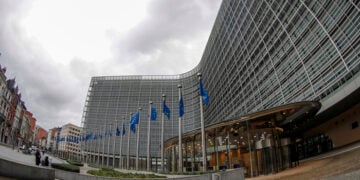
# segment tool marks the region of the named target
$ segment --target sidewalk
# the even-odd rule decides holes
[[[284,180],[291,179],[300,180],[307,179],[305,180],[320,179],[360,179],[360,142],[346,146],[342,148],[336,149],[330,152],[317,156],[313,157],[300,161],[300,166],[294,168],[290,168],[275,174],[265,175],[246,179],[253,180],[263,180],[275,179]],[[17,151],[17,149],[13,149],[6,146],[0,145],[0,158],[6,159],[15,162],[28,165],[35,166],[35,155],[27,155]],[[115,169],[121,172],[128,173],[139,173],[148,174],[153,172],[129,170],[123,169]],[[81,174],[86,174],[87,171],[91,169],[97,169],[87,166],[81,167]],[[67,163],[60,159],[51,156],[48,154],[51,158],[53,163]],[[166,176],[169,178],[180,177],[184,177],[184,175],[173,175],[154,173],[154,174]]]
[[[358,142],[347,146],[333,150],[327,153],[305,159],[300,161],[300,166],[293,168],[287,169],[275,174],[265,175],[261,175],[257,177],[251,178],[245,178],[251,180],[270,180],[274,179],[281,180],[289,180],[287,179],[296,180],[319,180],[317,179],[335,180],[340,179],[351,180],[355,179],[360,180],[360,142]],[[139,173],[148,174],[153,172],[141,171],[130,170],[124,169],[115,169],[118,171],[126,173]],[[167,176],[169,178],[177,178],[186,176],[184,175],[174,175],[154,173],[154,174],[159,175]],[[85,166],[81,173],[86,174],[87,170],[96,169],[91,167]]]
[[[316,156],[300,161],[300,166],[294,168],[290,168],[275,174],[265,175],[260,176],[252,178],[245,178],[251,180],[271,180],[269,179],[285,180],[289,179],[294,180],[298,180],[327,179],[360,179],[360,143],[358,142],[347,146],[342,148],[336,149],[330,152],[317,156]]]
[[[35,166],[35,156],[34,154],[28,155],[30,154],[25,154],[21,151],[18,151],[18,149],[13,149],[7,146],[5,146],[2,144],[0,144],[0,158],[23,164]],[[58,158],[54,157],[49,154],[45,154],[45,156],[47,156],[52,159],[52,163],[66,163],[65,161]]]

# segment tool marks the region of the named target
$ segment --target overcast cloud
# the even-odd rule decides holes
[[[129,0],[132,4],[127,7],[123,0],[121,5],[105,4],[113,1],[64,1],[56,1],[0,0],[0,65],[7,67],[7,78],[16,77],[16,81],[28,110],[33,113],[37,120],[37,124],[47,129],[63,125],[70,122],[77,125],[81,125],[81,118],[88,87],[92,76],[121,75],[166,75],[183,73],[190,70],[198,64],[204,49],[220,5],[220,0],[147,0],[141,1]],[[51,19],[43,20],[46,11]],[[43,4],[50,4],[42,8]],[[124,11],[129,8],[129,12]]]

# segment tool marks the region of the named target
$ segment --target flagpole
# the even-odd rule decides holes
[[[142,109],[143,108],[138,108],[139,112],[138,110],[139,114],[139,118],[137,128],[138,126],[137,135],[137,140],[136,155],[136,170],[140,170],[138,168],[140,167],[138,167],[139,165],[139,146],[140,130],[140,120],[141,122],[140,118],[141,120],[140,116],[140,112]]]
[[[88,143],[87,144],[87,139],[86,141],[83,137],[85,137],[87,133],[86,134],[87,130],[86,130],[82,137],[83,138],[80,138],[83,143],[84,145],[85,143],[84,155],[83,153],[84,157],[83,155],[83,161],[88,164],[89,162],[89,157],[91,156],[89,156],[91,150],[91,146],[90,142]],[[86,148],[88,150],[86,151]],[[88,152],[89,153],[85,153],[87,152]],[[87,155],[85,154],[89,154]],[[85,158],[86,157],[88,158]]]
[[[83,141],[90,141],[88,143],[90,147],[89,148],[89,152],[88,150],[89,154],[88,152],[89,155],[86,161],[88,161],[88,163],[92,163],[92,158],[90,157],[94,157],[90,154],[95,154],[95,150],[94,152],[92,152],[94,144],[92,140],[93,139],[90,139],[86,138],[88,133],[86,133],[85,135],[85,139],[84,137]]]
[[[249,153],[250,151],[249,155],[250,167],[251,177],[253,177],[253,173],[252,158],[252,154],[251,156],[252,150],[251,148],[252,144],[250,139],[249,130],[250,132],[248,121],[246,121],[247,129],[247,137],[248,143]]]
[[[109,162],[110,152],[110,141],[111,139],[110,132],[106,130],[107,132],[106,133],[108,137],[108,141],[107,146],[108,144],[107,151],[107,168],[109,166]],[[109,124],[110,128],[111,131],[111,124]]]
[[[88,144],[88,151],[86,152],[88,152],[86,156],[88,158],[85,158],[87,164],[89,164],[91,161],[91,154],[90,156],[92,149],[92,143],[86,139],[86,137],[88,133],[85,133],[85,137],[84,135],[82,140],[85,141],[86,144]]]
[[[115,118],[115,126],[113,126],[117,128],[115,131],[115,133],[113,139],[113,158],[112,167],[115,168],[115,155],[116,143],[115,139],[116,141],[116,137],[117,133],[116,135],[118,128],[117,120]]]
[[[123,167],[122,158],[122,153],[123,139],[123,133],[124,132],[120,133],[120,141],[119,154],[120,158],[119,156],[119,168],[121,169]],[[122,126],[124,125],[125,117],[125,116],[123,117]],[[124,129],[121,130],[124,131]]]
[[[95,164],[96,164],[96,160],[95,162],[96,156],[96,144],[97,146],[95,139],[94,139],[96,132],[96,128],[95,128],[92,133],[94,134],[91,135],[91,139],[92,143],[91,141],[93,148],[92,147],[93,151],[93,156],[91,160],[92,163]]]
[[[80,138],[81,142],[86,146],[84,147],[88,147],[85,149],[88,149],[88,153],[91,148],[91,144],[90,144],[86,142],[84,136],[85,138],[86,134],[84,131],[83,134]],[[84,148],[83,155],[83,161],[88,164],[88,159],[89,155],[87,155],[85,150]]]
[[[102,155],[101,162],[101,166],[104,166],[104,162],[105,150],[105,137],[103,138],[101,134],[102,144]],[[106,130],[106,123],[104,126],[104,133]]]
[[[79,136],[80,148],[80,161],[84,163],[87,163],[85,157],[86,148],[87,149],[89,149],[89,144],[86,143],[86,141],[82,141],[83,133],[84,135],[84,129],[86,128],[82,127],[81,132]]]
[[[202,150],[203,166],[203,172],[206,172],[207,168],[206,155],[205,147],[206,149],[205,132],[204,123],[203,106],[202,98],[201,94],[199,95],[200,101],[200,110],[201,126],[201,142]],[[198,75],[199,81],[200,83],[201,77],[201,73],[196,74]]]
[[[160,146],[161,150],[161,171],[164,172],[164,109],[162,112],[161,128],[161,148]],[[166,95],[164,94],[162,94],[162,98],[163,102],[165,101],[166,97]]]
[[[130,122],[129,125],[128,137],[127,150],[127,169],[129,169],[129,165],[130,157],[129,155],[130,151],[130,139],[131,131],[130,133],[131,129],[131,126],[130,128],[131,124]],[[130,121],[131,123],[131,119],[132,113],[130,113]]]
[[[149,113],[148,126],[148,137],[147,142],[148,140],[147,147],[147,171],[150,171],[150,142],[151,138],[150,140],[151,132],[151,121],[152,111],[151,113],[152,103],[154,102],[150,101],[149,102],[149,111],[148,115]]]
[[[181,88],[182,90],[182,85],[180,84],[178,84],[179,94],[179,140],[178,138],[179,142],[178,149],[179,154],[178,167],[178,172],[183,172],[183,165],[182,148],[182,115],[180,115],[180,101],[182,97],[182,93]]]
[[[80,137],[80,141],[84,146],[86,148],[82,149],[83,153],[82,161],[85,163],[89,163],[86,157],[88,157],[91,149],[91,144],[87,143],[86,142],[84,139],[81,138],[85,136],[83,135],[86,134],[87,130],[83,130],[86,128],[83,127],[82,135]],[[87,156],[85,155],[88,154]],[[87,152],[89,153],[86,153]]]
[[[101,142],[99,138],[99,135],[101,131],[101,125],[98,130],[98,135],[97,139],[99,143],[98,148],[98,161],[97,159],[98,163],[97,163],[99,167],[100,165],[100,150]]]

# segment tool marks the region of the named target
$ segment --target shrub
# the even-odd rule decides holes
[[[67,161],[68,163],[72,165],[79,166],[84,166],[84,164],[78,161],[68,160]]]
[[[103,168],[100,170],[90,170],[86,172],[92,175],[107,177],[127,178],[166,178],[166,176],[160,176],[153,174],[140,174],[124,173],[117,171],[114,170],[109,168]]]
[[[88,164],[89,167],[95,168],[99,168],[101,167],[95,164]]]
[[[79,166],[77,166],[69,164],[68,164],[52,163],[51,166],[53,168],[60,169],[66,171],[75,172],[79,173],[80,171],[80,170]]]

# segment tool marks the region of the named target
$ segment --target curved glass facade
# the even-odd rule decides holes
[[[206,126],[287,104],[304,101],[330,102],[321,111],[342,100],[334,97],[351,83],[352,88],[346,88],[349,93],[359,88],[359,83],[360,55],[360,6],[358,1],[321,1],[301,0],[297,1],[249,0],[224,0],[221,6],[203,55],[199,65],[191,71],[183,74],[171,76],[129,76],[93,77],[91,81],[84,110],[83,119],[84,133],[100,134],[120,126],[125,121],[127,131],[121,146],[119,141],[120,137],[108,136],[108,140],[98,139],[83,143],[83,149],[88,155],[88,161],[101,163],[102,157],[111,164],[114,156],[116,167],[119,160],[120,147],[122,156],[126,156],[127,148],[128,125],[130,121],[130,112],[135,112],[139,107],[143,109],[140,114],[140,157],[146,158],[148,106],[149,101],[153,101],[153,105],[158,111],[158,120],[151,123],[151,156],[155,158],[160,157],[160,121],[162,94],[166,94],[166,101],[171,111],[171,120],[165,120],[165,140],[178,135],[178,84],[182,84],[185,109],[185,114],[183,118],[183,133],[189,132],[200,127],[200,120],[198,82],[197,72],[201,72],[203,76],[203,83],[210,96],[210,105],[204,107],[204,114]],[[135,156],[136,143],[135,134],[131,133],[130,142],[130,156]]]
[[[360,68],[360,36],[360,16],[359,7],[349,1],[338,2],[334,1],[245,1],[227,0],[223,2],[199,66],[204,78],[204,82],[211,95],[214,106],[210,106],[206,111],[205,115],[207,123],[212,123],[288,103],[309,100],[322,100],[328,98],[331,94],[357,74]]]

